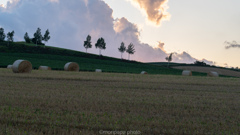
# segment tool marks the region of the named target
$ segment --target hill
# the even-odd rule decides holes
[[[105,72],[128,73],[138,73],[138,74],[142,71],[146,71],[150,74],[164,74],[181,75],[182,70],[166,68],[144,63],[133,61],[123,60],[115,58],[90,54],[72,50],[54,47],[46,46],[37,46],[33,44],[28,44],[21,42],[8,44],[7,42],[2,42],[4,43],[0,43],[0,67],[7,67],[7,65],[12,64],[15,60],[19,59],[23,59],[28,60],[32,63],[34,69],[37,69],[40,65],[44,65],[52,67],[52,69],[57,70],[63,70],[64,64],[71,61],[78,63],[80,67],[80,71],[93,71],[96,69],[101,69]],[[197,75],[203,75],[205,74],[199,73],[194,74]]]
[[[211,71],[213,71],[217,72],[221,75],[229,76],[240,77],[240,72],[232,70],[221,68],[213,67],[209,67],[195,66],[191,66],[185,65],[187,66],[173,66],[171,67],[175,69],[188,70],[194,71],[196,72],[207,73]]]

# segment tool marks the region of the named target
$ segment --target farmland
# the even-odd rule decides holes
[[[156,66],[154,65],[142,63],[134,61],[123,60],[115,58],[110,57],[102,56],[80,52],[66,49],[47,46],[46,47],[40,46],[36,46],[31,44],[17,43],[12,43],[8,46],[7,43],[0,43],[0,67],[4,68],[8,65],[13,63],[15,60],[22,59],[30,61],[32,64],[34,69],[36,69],[41,65],[45,66],[49,66],[55,70],[63,70],[64,65],[68,62],[77,62],[80,67],[80,71],[95,71],[95,69],[101,69],[105,72],[126,73],[135,73],[139,74],[141,71],[145,71],[149,74],[168,74],[181,75],[182,70]],[[202,76],[207,75],[202,73],[193,73],[197,76]]]
[[[240,82],[240,78],[220,78],[200,77],[196,76],[189,77],[170,75],[151,75],[108,73],[80,72],[48,71],[39,71],[33,70],[32,74],[14,74],[10,69],[0,69],[0,130],[0,134],[98,134],[102,131],[137,131],[134,133],[149,134],[238,134],[240,131]]]

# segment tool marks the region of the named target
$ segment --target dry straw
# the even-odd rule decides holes
[[[139,74],[149,74],[145,71],[143,71]]]
[[[51,67],[45,66],[39,66],[38,70],[51,70]]]
[[[66,71],[77,71],[78,73],[79,69],[79,65],[77,63],[73,62],[69,62],[65,64],[64,69]]]
[[[218,73],[214,71],[210,71],[209,73],[208,71],[208,76],[211,77],[219,77],[219,74]]]
[[[13,64],[12,69],[14,73],[30,73],[32,70],[32,65],[29,61],[25,60],[16,60]]]
[[[96,69],[95,72],[102,72],[102,70],[100,69]]]
[[[184,70],[182,73],[183,76],[192,76],[192,71],[188,70]]]
[[[7,68],[8,69],[12,69],[12,65],[8,65]]]

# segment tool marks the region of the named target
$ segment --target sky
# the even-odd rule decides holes
[[[132,42],[135,46],[136,50],[135,54],[131,56],[131,59],[144,62],[159,62],[166,61],[165,57],[174,52],[173,58],[173,62],[181,62],[192,63],[196,60],[204,61],[212,65],[234,67],[240,67],[240,17],[239,0],[183,0],[179,1],[169,0],[100,0],[73,0],[69,1],[63,0],[14,0],[7,5],[7,0],[0,0],[0,4],[5,4],[4,8],[0,6],[0,27],[2,27],[7,31],[15,30],[15,40],[19,41],[23,40],[23,36],[26,31],[31,35],[36,31],[37,27],[41,28],[43,33],[46,29],[50,30],[51,40],[46,44],[54,46],[77,50],[81,51],[85,51],[82,44],[88,34],[92,35],[92,44],[94,45],[99,36],[105,38],[107,45],[107,49],[102,51],[103,55],[120,58],[120,54],[117,49],[122,41],[127,45]],[[98,50],[94,47],[87,52],[98,54]],[[123,56],[127,59],[127,53]]]

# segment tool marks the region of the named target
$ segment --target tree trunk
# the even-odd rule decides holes
[[[130,59],[130,54],[129,52],[128,59],[129,61]]]
[[[87,47],[86,49],[86,54],[87,52]]]
[[[122,58],[122,52],[121,54],[121,60]]]
[[[99,49],[99,57],[101,54],[101,49]]]
[[[169,67],[169,60],[168,62],[168,69]]]

